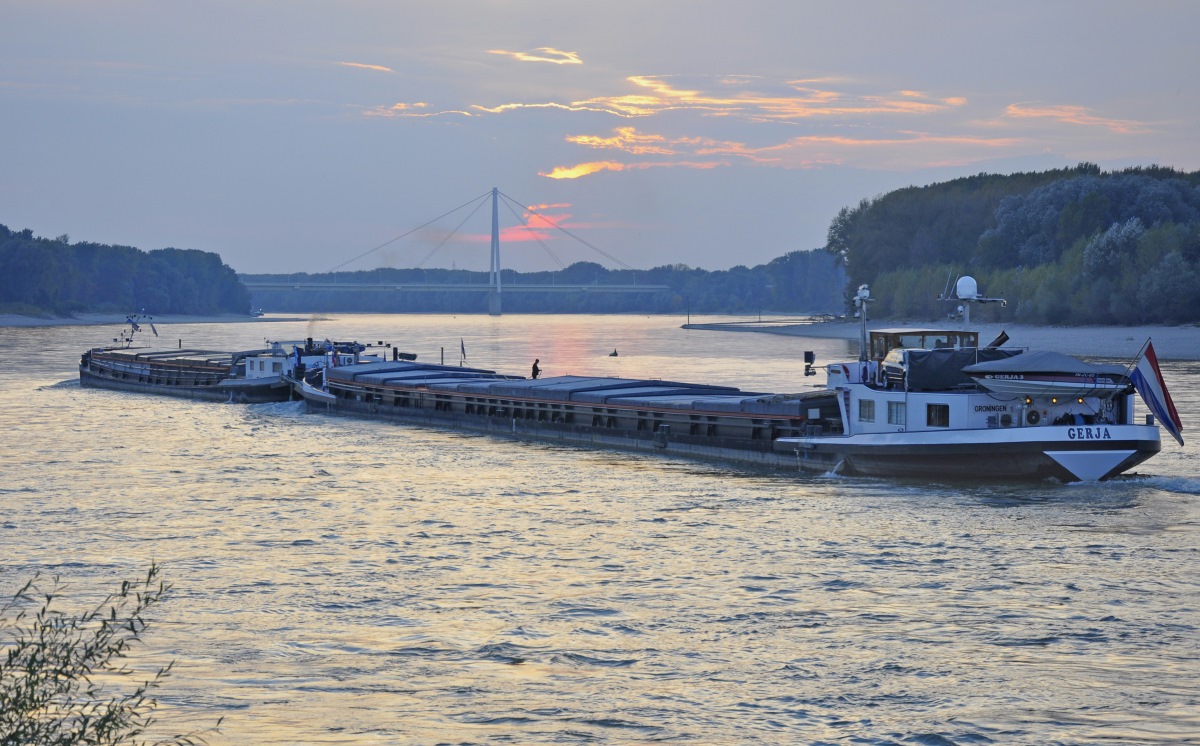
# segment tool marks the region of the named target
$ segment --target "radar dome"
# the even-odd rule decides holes
[[[956,288],[956,294],[959,299],[974,299],[979,297],[977,282],[973,277],[967,276],[963,276],[957,281]]]

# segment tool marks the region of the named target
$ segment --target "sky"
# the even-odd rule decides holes
[[[492,188],[498,189],[502,266],[522,271],[556,269],[580,260],[643,269],[675,263],[712,270],[761,264],[791,251],[821,248],[837,210],[897,189],[981,173],[1037,171],[1092,161],[1107,170],[1150,164],[1200,170],[1200,1],[1019,0],[1003,3],[949,1],[561,0],[0,0],[0,223],[47,237],[156,249],[168,247],[213,251],[240,273],[277,273],[405,267],[488,269]]]

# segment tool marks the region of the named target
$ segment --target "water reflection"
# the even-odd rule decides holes
[[[0,371],[0,439],[5,451],[0,577],[7,589],[36,569],[60,572],[84,598],[157,559],[177,588],[155,623],[147,658],[180,660],[163,698],[170,717],[201,725],[225,714],[224,743],[646,742],[931,743],[1172,743],[1200,732],[1196,711],[1200,568],[1194,560],[1200,537],[1194,450],[1170,444],[1135,477],[1098,485],[971,486],[759,472],[639,454],[621,454],[305,414],[297,404],[221,405],[82,390],[71,384],[80,350],[96,343],[96,329],[0,330],[7,347],[29,364]],[[251,347],[268,338],[316,336],[392,341],[428,360],[466,344],[470,364],[522,373],[537,356],[549,373],[581,372],[678,378],[770,391],[801,390],[804,349],[827,363],[847,355],[846,342],[679,330],[677,320],[637,317],[362,317],[269,324],[187,325],[163,333],[192,346]],[[1182,364],[1164,366],[1185,422],[1200,422],[1199,373]]]

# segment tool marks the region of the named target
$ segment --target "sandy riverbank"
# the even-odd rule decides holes
[[[1134,327],[1047,327],[1019,324],[976,324],[981,343],[991,341],[1003,330],[1010,336],[1007,345],[1054,351],[1080,357],[1123,359],[1135,358],[1147,338],[1153,339],[1155,351],[1160,359],[1200,361],[1200,326],[1159,327],[1142,326]],[[859,340],[860,326],[855,322],[819,322],[808,324],[695,324],[690,328],[723,331],[754,332],[817,338]],[[878,321],[871,324],[873,328],[896,326],[917,327],[921,324]]]

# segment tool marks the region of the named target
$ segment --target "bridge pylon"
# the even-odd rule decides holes
[[[494,316],[502,316],[501,291],[501,275],[498,206],[498,188],[492,187],[492,221],[491,244],[491,284],[493,289],[488,294],[488,314]]]

